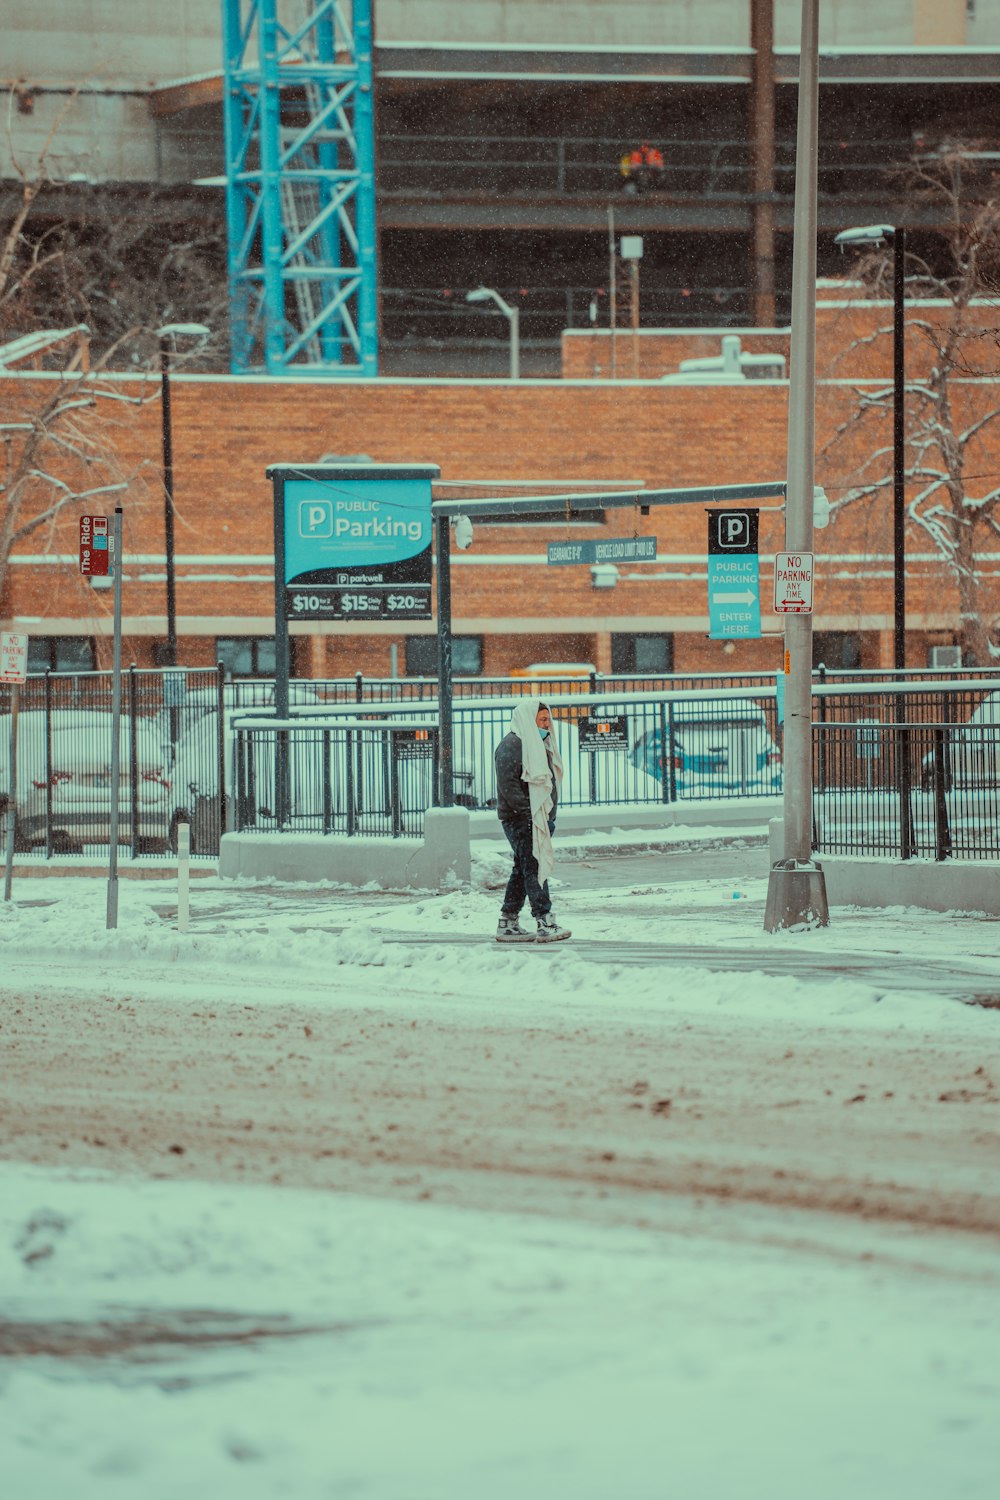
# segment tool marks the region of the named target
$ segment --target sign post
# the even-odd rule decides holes
[[[708,512],[708,545],[707,568],[710,639],[755,639],[761,637],[758,542],[759,510],[751,507]]]
[[[13,862],[16,827],[17,801],[17,758],[19,690],[26,677],[28,639],[26,635],[3,632],[0,636],[0,681],[12,683],[9,757],[10,782],[6,814],[4,901],[9,901],[11,897]]]
[[[121,709],[122,581],[123,561],[122,550],[122,507],[118,506],[114,512],[111,545],[114,586],[114,620],[112,698],[111,794],[109,865],[106,929],[116,929],[118,924],[118,834],[120,791]]]
[[[289,621],[332,621],[356,619],[366,623],[431,618],[432,552],[431,483],[441,474],[437,464],[278,464],[265,470],[274,490],[275,602],[275,717],[286,720],[289,712]],[[276,808],[279,828],[288,820],[287,736],[278,735],[276,747]]]

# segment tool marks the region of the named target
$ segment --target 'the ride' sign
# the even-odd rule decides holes
[[[81,515],[79,519],[79,564],[81,574],[85,576],[107,576],[112,572],[110,544],[109,521],[108,516],[90,515]]]
[[[775,555],[774,582],[774,613],[787,613],[811,614],[813,610],[813,582],[814,554],[810,552],[796,554],[784,552]]]

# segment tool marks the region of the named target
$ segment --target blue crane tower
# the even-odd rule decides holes
[[[377,375],[377,278],[372,71],[372,0],[311,0],[222,0],[225,61],[224,98],[231,345],[233,373],[310,373],[340,377]]]

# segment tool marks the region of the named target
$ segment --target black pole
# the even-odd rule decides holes
[[[894,605],[894,665],[898,672],[906,668],[905,599],[905,361],[904,334],[905,234],[904,227],[896,226],[894,233],[893,341],[894,426],[893,431],[893,549]]]
[[[168,343],[166,338],[160,338],[161,403],[162,449],[164,501],[164,524],[166,567],[166,599],[167,621],[166,666],[176,666],[177,654],[175,566],[174,551],[174,513],[172,431]]]
[[[289,635],[285,592],[285,478],[283,473],[267,470],[273,479],[274,497],[275,612],[275,715],[278,720],[288,720],[290,705],[290,662]],[[287,731],[277,731],[275,747],[275,804],[279,829],[284,829],[290,817],[290,787]]]
[[[436,529],[438,669],[440,807],[447,808],[454,807],[453,758],[453,717],[450,549],[450,524],[447,517],[437,517]]]

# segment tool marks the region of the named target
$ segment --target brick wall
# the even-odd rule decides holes
[[[746,387],[558,382],[354,382],[178,377],[173,382],[178,624],[183,662],[210,663],[217,635],[272,633],[272,490],[264,474],[268,464],[319,460],[324,453],[367,454],[376,462],[437,462],[445,479],[504,482],[527,479],[665,487],[784,478],[788,387],[749,381]],[[594,590],[588,567],[545,567],[545,543],[566,534],[565,526],[480,527],[472,551],[454,554],[453,605],[456,632],[485,635],[484,671],[493,675],[534,660],[589,660],[606,670],[613,631],[674,632],[677,668],[773,667],[778,661],[778,622],[766,607],[771,569],[762,564],[766,640],[732,645],[706,641],[705,514],[697,507],[675,507],[644,517],[609,511],[606,534],[656,534],[660,561],[621,569],[615,589]],[[127,659],[151,663],[154,642],[165,635],[160,408],[155,404],[137,409],[118,405],[108,434],[131,481],[125,497]],[[871,657],[888,660],[892,615],[890,499],[846,509],[818,539],[816,628],[860,632]],[[75,506],[51,531],[25,540],[19,552],[64,556],[62,565],[16,565],[10,569],[1,617],[34,634],[110,634],[111,593],[96,593],[76,572]],[[891,441],[889,412],[824,455],[824,445],[857,403],[853,387],[834,378],[818,387],[818,475],[836,501],[872,450]],[[948,640],[957,622],[956,588],[925,534],[911,525],[908,537],[908,610],[917,662],[927,640]],[[367,626],[339,624],[303,632],[296,649],[299,671],[387,673],[393,641],[403,671],[405,626],[393,637]],[[834,306],[820,311],[821,350],[844,349],[888,320],[889,309]],[[891,341],[882,338],[842,356],[837,374],[885,378]],[[969,421],[1000,393],[993,382],[956,387],[958,416]],[[7,421],[31,409],[32,381],[0,380],[0,406]],[[975,457],[978,472],[1000,471],[1000,433],[987,426]],[[782,546],[781,516],[765,512],[759,531],[762,557]],[[573,526],[574,537],[599,534]]]

